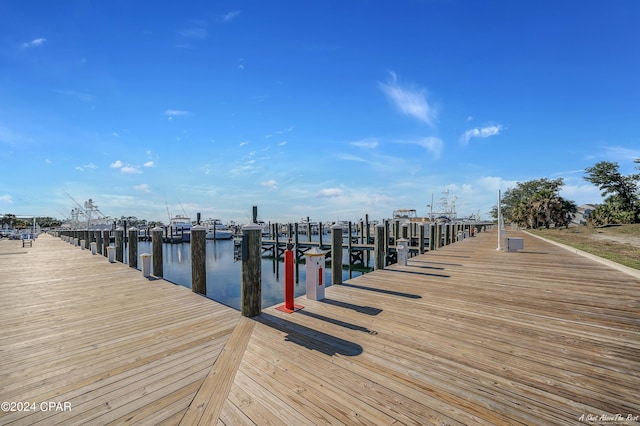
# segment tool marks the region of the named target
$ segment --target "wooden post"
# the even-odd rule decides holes
[[[103,233],[103,239],[102,252],[104,257],[108,257],[108,253],[107,249],[110,244],[110,231],[108,230],[103,230],[102,235]]]
[[[366,244],[369,244],[370,238],[370,229],[369,218],[368,214],[365,214],[365,228]]]
[[[402,224],[401,227],[400,238],[407,239],[409,238],[408,231],[409,225],[405,223],[406,224]],[[397,245],[397,242],[396,243]]]
[[[191,248],[192,284],[192,291],[196,293],[206,295],[206,227],[199,225],[197,225],[191,228],[190,244]]]
[[[429,251],[432,251],[436,249],[436,226],[438,226],[434,223],[430,223],[429,228]]]
[[[425,226],[424,222],[419,224],[418,233],[418,241],[419,253],[424,255],[425,251],[425,247],[424,243],[425,235]]]
[[[308,242],[311,242],[312,240],[312,232],[310,220],[310,217],[307,217],[307,234]]]
[[[323,229],[322,222],[318,222],[319,241],[319,248],[322,249],[323,239]]]
[[[381,223],[376,226],[375,230],[374,253],[374,269],[384,269],[385,265],[385,259],[386,255],[385,250],[385,224]]]
[[[128,250],[128,258],[129,266],[137,269],[138,263],[138,229],[135,227],[133,227],[128,230],[129,241]]]
[[[277,263],[278,260],[279,262],[279,238],[278,225],[276,222],[274,225],[274,238],[275,242],[274,251],[274,257]]]
[[[258,206],[252,206],[252,223],[257,223],[258,219]]]
[[[153,271],[153,275],[159,278],[163,278],[163,229],[159,227],[155,227],[151,230],[152,238],[152,253]]]
[[[103,242],[102,233],[99,231],[94,231],[95,234],[96,248],[97,253],[102,253],[103,251],[103,247],[102,249]]]
[[[342,259],[343,255],[342,244],[342,236],[343,230],[341,224],[335,224],[330,228],[332,233],[331,244],[331,259],[332,281],[332,285],[342,284]]]
[[[444,227],[444,245],[449,245],[450,241],[451,229],[452,224],[445,224]]]
[[[382,222],[384,222],[384,260],[383,265],[386,266],[386,259],[387,259],[390,252],[389,244],[390,242],[390,237],[389,232],[390,226],[389,221],[390,220],[386,219]],[[381,268],[382,269],[385,267]]]
[[[255,224],[242,226],[243,239],[242,244],[242,274],[241,297],[241,315],[248,317],[253,317],[259,315],[261,311],[261,230],[260,226]]]
[[[124,236],[124,232],[121,228],[117,228],[115,232],[115,237],[116,257],[116,261],[122,263],[123,263],[124,259],[124,249],[123,244]]]
[[[348,223],[348,240],[347,244],[348,248],[348,257],[349,271],[351,268],[350,264],[351,266],[352,246],[353,245],[352,238],[352,223],[350,220]]]

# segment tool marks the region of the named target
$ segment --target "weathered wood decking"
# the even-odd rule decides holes
[[[241,318],[237,312],[168,282],[144,279],[139,272],[44,235],[29,248],[22,248],[19,242],[0,241],[0,401],[36,402],[35,412],[0,412],[0,424],[203,424],[490,424],[612,424],[603,415],[608,414],[619,423],[640,413],[640,280],[525,234],[524,253],[497,252],[495,233],[489,233],[410,259],[408,267],[392,266],[327,289],[325,301],[295,300],[306,308],[289,316],[271,307],[254,319]],[[71,411],[42,411],[40,402],[70,402]]]

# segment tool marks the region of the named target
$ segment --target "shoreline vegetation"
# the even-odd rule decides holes
[[[528,232],[575,248],[629,267],[640,270],[640,224],[628,224],[624,225],[611,225],[602,227],[582,226],[565,228],[537,229],[527,229]]]

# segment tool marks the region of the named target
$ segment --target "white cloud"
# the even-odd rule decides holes
[[[91,94],[76,91],[72,90],[64,90],[54,89],[53,92],[66,96],[77,98],[79,100],[83,102],[92,102],[95,100],[95,96]]]
[[[368,161],[365,159],[361,157],[356,156],[351,154],[338,154],[338,158],[342,160],[349,161],[363,162],[367,163]]]
[[[364,139],[359,141],[351,142],[351,145],[361,148],[368,149],[374,149],[378,147],[379,146],[379,142],[375,139]]]
[[[283,141],[279,143],[278,146],[283,146],[287,144],[287,141]]]
[[[133,188],[137,191],[145,193],[147,193],[151,192],[149,186],[150,185],[142,183],[144,184],[135,185]]]
[[[9,195],[1,195],[0,198],[0,202],[2,202],[8,204],[12,204],[13,202],[12,197]]]
[[[444,145],[442,140],[436,137],[426,137],[422,138],[413,140],[402,140],[394,141],[395,143],[410,144],[419,146],[424,148],[431,152],[436,159],[440,157],[442,150]]]
[[[88,163],[88,164],[81,166],[76,166],[75,169],[83,172],[88,169],[90,170],[98,168],[97,167],[96,165],[92,163]]]
[[[324,188],[326,189],[321,189],[318,194],[319,199],[320,198],[334,198],[341,197],[343,194],[343,190],[342,190],[338,188]]]
[[[32,41],[23,43],[22,46],[23,48],[38,47],[43,45],[47,40],[46,38],[37,38],[33,40]]]
[[[109,166],[112,168],[119,168],[123,167],[123,163],[119,160],[117,160]]]
[[[492,136],[499,135],[503,128],[500,124],[496,125],[492,125],[480,128],[475,128],[465,131],[461,139],[464,144],[467,144],[471,138],[486,138]]]
[[[187,29],[179,31],[180,35],[185,38],[195,40],[202,40],[206,38],[209,32],[204,28],[200,27],[192,27]]]
[[[244,141],[240,143],[239,146],[241,147],[246,145],[250,142]]]
[[[389,79],[386,83],[378,82],[378,86],[383,92],[402,113],[413,117],[433,127],[435,124],[437,114],[435,109],[427,102],[425,90],[423,89],[411,87],[406,88],[400,86],[397,82],[397,75],[391,70]]]
[[[43,161],[47,164],[52,164],[52,161],[51,160],[47,158],[48,159],[46,159]]]
[[[240,14],[240,11],[233,11],[224,15],[223,18],[224,22],[230,22]]]
[[[148,161],[143,164],[144,167],[155,167],[155,165],[153,161]]]
[[[443,147],[443,143],[441,139],[434,137],[426,137],[416,141],[415,144],[421,146],[425,148],[433,154],[435,158],[439,158],[441,154]]]
[[[260,185],[269,189],[270,190],[276,190],[277,188],[277,182],[273,179],[271,179],[260,183]]]
[[[640,149],[634,149],[617,146],[609,146],[604,148],[607,157],[612,158],[612,161],[616,161],[627,162],[632,163],[635,159],[640,158]]]
[[[172,121],[174,117],[185,116],[191,115],[191,111],[181,110],[167,109],[163,115],[168,116],[168,120]]]
[[[136,167],[128,165],[121,167],[121,173],[132,174],[140,174],[143,172],[140,170]]]

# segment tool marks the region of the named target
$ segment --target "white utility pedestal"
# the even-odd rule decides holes
[[[402,238],[397,240],[397,247],[396,245],[398,265],[407,266],[407,263],[409,255],[409,240]]]
[[[325,253],[316,247],[315,247],[305,253],[306,269],[306,298],[313,300],[321,300],[325,298],[325,287],[323,273],[324,275]]]
[[[152,254],[148,253],[144,253],[140,255],[141,260],[142,270],[143,277],[148,278],[151,276],[151,266]]]

